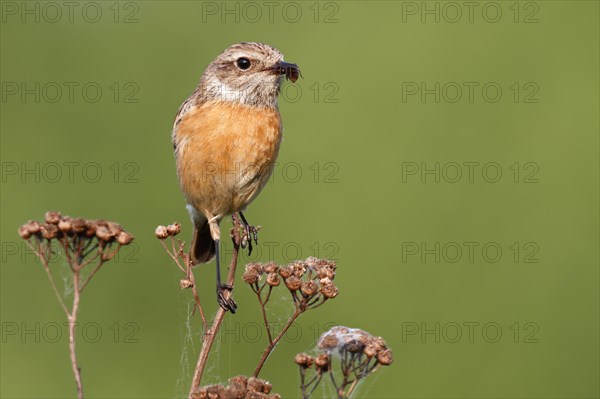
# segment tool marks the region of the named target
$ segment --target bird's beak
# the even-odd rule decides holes
[[[284,62],[285,61],[281,61],[274,66],[274,71],[278,74],[285,75],[286,78],[292,82],[296,82],[299,77],[302,76],[299,68],[296,64]]]

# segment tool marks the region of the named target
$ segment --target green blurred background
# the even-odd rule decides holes
[[[370,377],[357,396],[368,398],[594,398],[599,396],[598,140],[599,124],[599,5],[598,1],[474,2],[471,11],[464,3],[379,1],[256,3],[175,1],[73,2],[72,15],[64,3],[2,1],[1,48],[2,265],[1,270],[1,397],[71,398],[75,392],[67,352],[67,328],[57,340],[55,325],[65,321],[40,265],[17,238],[17,226],[51,208],[78,217],[115,219],[136,236],[136,245],[99,273],[83,296],[80,317],[88,342],[80,336],[79,355],[87,397],[177,397],[186,394],[200,337],[187,338],[187,319],[197,335],[197,316],[188,319],[189,293],[179,291],[179,275],[153,235],[154,226],[181,220],[184,240],[190,236],[190,225],[176,179],[169,132],[178,106],[192,92],[208,62],[231,43],[262,40],[279,48],[289,60],[300,64],[304,78],[295,86],[286,84],[280,103],[286,134],[273,180],[246,213],[250,221],[263,226],[259,251],[249,259],[285,263],[291,258],[315,255],[337,259],[340,297],[301,317],[296,328],[276,350],[262,373],[284,397],[298,397],[299,379],[292,355],[312,349],[320,333],[335,324],[359,327],[385,338],[395,354],[394,364]],[[237,374],[251,374],[267,338],[258,334],[259,306],[238,272],[238,314],[228,317],[205,382],[215,383]],[[213,265],[197,269],[202,298],[213,313]],[[273,319],[281,323],[292,312],[282,291],[271,309]]]

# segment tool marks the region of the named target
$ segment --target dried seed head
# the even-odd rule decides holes
[[[385,366],[390,365],[393,361],[392,351],[390,349],[386,349],[382,351],[380,351],[377,355],[377,359],[379,363]]]
[[[376,358],[379,363],[383,365],[387,365],[391,364],[393,359],[391,350],[387,346],[384,340],[380,337],[375,337],[363,330],[359,329],[340,326],[335,326],[320,336],[317,346],[328,353],[332,353],[341,356],[345,353],[363,353],[369,358]]]
[[[334,298],[339,294],[339,290],[332,282],[331,284],[327,284],[322,286],[321,288],[321,292],[324,297],[328,299]]]
[[[319,354],[315,359],[315,366],[319,372],[325,372],[329,370],[330,359],[328,355],[326,354]]]
[[[24,226],[27,226],[28,229],[31,234],[36,234],[40,232],[41,230],[41,226],[39,222],[30,220],[30,221],[25,224]]]
[[[359,341],[361,340],[350,340],[350,341],[346,343],[346,350],[351,353],[362,353],[365,346]]]
[[[377,355],[378,352],[376,347],[374,345],[370,344],[366,345],[363,352],[367,357],[371,358]]]
[[[300,278],[305,274],[307,266],[305,262],[301,261],[295,261],[289,265],[292,267],[293,273],[296,277]]]
[[[181,289],[184,289],[193,287],[194,285],[192,281],[188,279],[183,279],[181,280],[180,281],[180,285]]]
[[[319,259],[313,256],[309,257],[305,260],[306,265],[310,268],[314,268],[313,269],[317,266]]]
[[[314,359],[310,356],[304,353],[301,353],[296,355],[294,359],[295,363],[302,367],[303,368],[309,368],[313,365]]]
[[[273,273],[277,272],[278,267],[273,261],[266,263],[263,268],[264,272],[267,273]]]
[[[50,240],[57,237],[58,233],[58,227],[54,224],[50,224],[46,223],[46,224],[41,225],[40,230],[42,235],[44,239]]]
[[[107,222],[106,223],[107,227],[112,237],[116,237],[123,229],[120,225],[120,224],[113,222],[109,221]]]
[[[257,263],[250,263],[246,265],[246,270],[247,270],[251,269],[256,271],[258,274],[262,274],[264,270],[264,267],[262,263],[255,262]]]
[[[205,387],[201,387],[192,394],[192,399],[207,399],[208,397],[207,388]]]
[[[291,276],[293,272],[293,267],[290,265],[286,266],[283,266],[279,268],[278,272],[281,277],[285,279]]]
[[[110,231],[107,226],[103,225],[98,225],[95,232],[96,236],[99,239],[103,241],[109,241],[112,237],[112,235]]]
[[[265,381],[263,387],[263,393],[268,394],[272,391],[272,385],[269,381]]]
[[[59,212],[53,211],[49,211],[45,213],[45,219],[46,223],[51,224],[58,224],[61,218],[61,213]]]
[[[301,291],[304,296],[309,298],[314,296],[318,291],[318,286],[314,281],[310,280],[311,281],[303,281],[301,284]]]
[[[22,239],[29,239],[31,235],[31,233],[27,225],[26,224],[19,227],[18,232]]]
[[[238,375],[229,379],[230,386],[242,387],[245,389],[247,385],[247,383],[248,377],[242,375]]]
[[[82,233],[86,231],[86,220],[82,218],[74,218],[71,223],[72,225],[72,231],[77,234],[78,234]]]
[[[251,284],[253,284],[257,282],[259,278],[259,274],[254,270],[250,269],[252,270],[248,270],[244,273],[243,278],[244,282],[250,285]]]
[[[247,389],[250,391],[259,392],[263,393],[264,381],[262,380],[254,377],[250,377],[247,382]]]
[[[168,234],[174,236],[180,233],[181,229],[181,227],[180,223],[176,222],[172,224],[171,224],[166,227],[167,229]]]
[[[86,229],[84,234],[88,237],[92,237],[96,235],[95,234],[97,227],[97,222],[92,220],[87,220],[86,223]]]
[[[245,272],[243,276],[243,278],[244,282],[248,284],[252,284],[256,283],[259,279],[260,275],[259,271],[261,268],[260,264],[256,263],[252,263],[247,265],[246,264]]]
[[[272,273],[269,273],[266,282],[271,286],[278,286],[280,283],[280,278],[278,274],[274,272],[270,272]]]
[[[70,232],[72,229],[72,219],[68,216],[64,216],[58,223],[58,227],[60,231],[65,232]]]
[[[211,398],[224,399],[247,399],[251,398],[272,399],[280,399],[281,397],[277,394],[270,394],[273,386],[267,381],[252,377],[249,378],[241,375],[229,379],[229,386],[217,385],[213,385],[200,388],[193,393],[192,399],[207,399]]]
[[[383,350],[387,348],[387,345],[385,341],[380,337],[376,337],[371,340],[371,344],[379,351]]]
[[[318,348],[326,350],[333,350],[337,348],[339,344],[339,339],[333,334],[328,334],[322,336],[318,343]]]
[[[159,239],[166,239],[169,235],[168,231],[166,226],[160,225],[156,227],[155,232],[155,236]]]
[[[132,235],[125,231],[121,231],[117,236],[116,239],[119,244],[123,245],[127,245],[132,242],[134,238]]]
[[[321,267],[317,269],[316,268],[317,277],[321,279],[327,278],[332,280],[335,276],[335,272],[333,269],[326,267]]]
[[[325,278],[321,278],[319,281],[319,283],[321,286],[325,286],[328,285],[333,284],[333,282],[330,278],[326,277]]]
[[[291,291],[295,291],[299,289],[300,289],[302,282],[299,278],[293,275],[291,276],[285,280],[286,287]]]

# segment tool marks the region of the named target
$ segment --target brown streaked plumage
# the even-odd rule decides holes
[[[196,90],[181,106],[175,120],[173,131],[173,142],[179,182],[195,227],[190,254],[193,264],[209,262],[218,252],[220,236],[219,222],[226,216],[239,212],[243,222],[247,224],[241,212],[253,201],[263,188],[272,173],[282,136],[282,125],[277,103],[277,96],[284,76],[295,82],[300,73],[298,66],[283,62],[283,55],[276,49],[263,43],[238,43],[228,48],[214,60],[207,67]],[[220,306],[235,312],[235,302],[223,298],[222,289],[231,289],[220,284],[219,259],[217,255],[217,290]]]

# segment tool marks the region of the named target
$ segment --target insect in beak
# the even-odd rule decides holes
[[[279,74],[283,75],[292,82],[297,82],[298,78],[302,76],[299,68],[296,64],[281,61],[274,67],[274,71]]]

